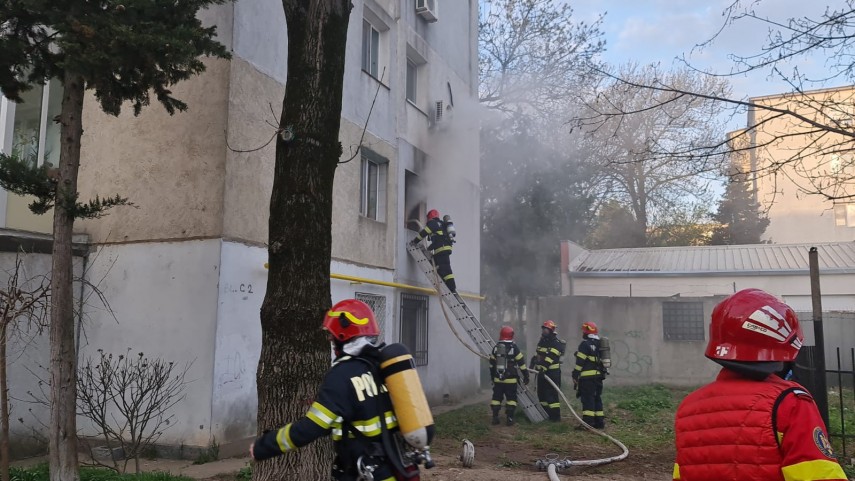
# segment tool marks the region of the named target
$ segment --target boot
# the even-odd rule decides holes
[[[492,425],[496,425],[500,424],[499,414],[500,406],[491,406],[492,410]]]
[[[506,406],[506,415],[507,419],[506,422],[507,426],[512,426],[514,423],[514,419],[515,409],[514,407]]]

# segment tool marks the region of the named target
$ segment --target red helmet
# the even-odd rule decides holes
[[[598,331],[598,326],[593,322],[584,322],[581,327],[583,335],[584,334],[598,334],[599,330]]]
[[[500,341],[508,341],[513,340],[514,334],[514,329],[510,326],[504,326],[500,329],[499,338]]]
[[[556,330],[556,326],[555,322],[551,320],[548,320],[543,323],[542,327],[545,328],[552,330],[550,331],[554,331]]]
[[[427,212],[427,219],[430,220],[435,218],[439,218],[439,214],[438,210],[434,209],[431,210]]]
[[[760,289],[745,289],[730,296],[718,304],[713,310],[710,327],[710,339],[705,353],[706,357],[716,360],[749,362],[768,361],[786,362],[795,360],[803,341],[803,334],[796,315],[792,308],[777,298]]]
[[[355,299],[345,299],[334,305],[325,315],[322,326],[326,330],[338,341],[345,342],[355,337],[364,336],[379,336],[379,328],[373,312],[369,306],[363,302]]]

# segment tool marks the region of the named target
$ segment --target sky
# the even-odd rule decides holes
[[[733,65],[727,58],[730,53],[752,54],[758,52],[766,40],[768,25],[747,19],[739,21],[726,29],[710,46],[698,52],[695,46],[713,37],[726,20],[722,13],[734,0],[567,0],[574,9],[574,18],[592,22],[600,13],[607,12],[601,28],[607,43],[604,58],[607,62],[617,65],[632,61],[643,64],[659,62],[663,67],[671,66],[676,57],[688,56],[693,66],[724,73],[730,71]],[[759,15],[780,21],[795,17],[819,18],[827,6],[839,8],[846,4],[845,0],[762,0],[754,9]],[[791,90],[782,81],[768,79],[768,71],[730,78],[734,97],[759,96],[785,92]],[[800,70],[820,75],[828,71],[825,58],[817,56],[799,61]],[[825,87],[839,86],[841,82]]]

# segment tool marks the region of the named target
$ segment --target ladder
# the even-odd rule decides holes
[[[416,245],[408,244],[407,251],[414,259],[420,269],[438,292],[440,299],[451,311],[460,327],[467,333],[481,357],[489,358],[495,345],[493,340],[457,292],[451,292],[436,272],[432,263],[431,258],[424,246],[420,243]],[[547,414],[537,401],[533,393],[528,390],[526,385],[520,382],[517,386],[518,398],[518,405],[532,423],[537,423],[547,419]]]

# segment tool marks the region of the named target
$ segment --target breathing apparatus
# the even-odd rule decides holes
[[[450,215],[447,214],[443,216],[443,222],[445,225],[445,231],[447,236],[451,243],[457,242],[455,239],[456,235],[456,230]]]

